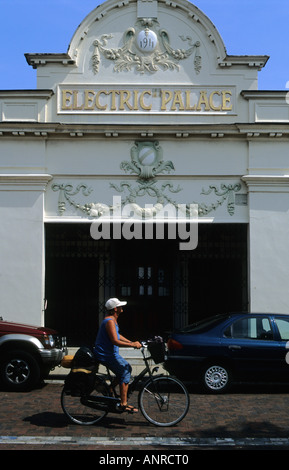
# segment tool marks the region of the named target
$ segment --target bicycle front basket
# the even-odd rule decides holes
[[[165,358],[165,344],[162,342],[148,342],[148,349],[150,353],[152,358],[156,364],[158,364],[164,362]]]

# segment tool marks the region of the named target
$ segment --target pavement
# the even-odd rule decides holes
[[[230,393],[222,395],[203,394],[190,387],[191,404],[189,412],[183,421],[174,427],[162,428],[154,426],[147,422],[140,412],[136,414],[109,414],[100,424],[91,426],[80,426],[68,422],[61,408],[60,397],[63,384],[63,378],[59,375],[51,378],[37,389],[24,393],[17,393],[0,390],[0,450],[96,450],[107,459],[116,457],[116,453],[131,452],[150,454],[159,459],[168,455],[177,460],[177,455],[191,459],[191,451],[219,450],[289,450],[289,386],[236,386]],[[137,404],[137,392],[130,400],[130,404]],[[164,461],[154,461],[154,463],[164,464],[179,463]],[[130,467],[129,462],[121,461],[125,466]],[[138,464],[143,464],[140,459],[135,458]]]

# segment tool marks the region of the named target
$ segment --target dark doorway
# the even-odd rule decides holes
[[[45,315],[45,325],[56,329],[67,336],[69,346],[92,345],[97,331],[98,324],[99,290],[98,286],[104,280],[100,278],[100,265],[104,254],[98,249],[90,238],[88,225],[78,224],[46,224],[46,255],[45,278],[45,295],[47,302],[47,307]]]
[[[167,331],[172,329],[174,308],[174,294],[173,287],[174,267],[177,250],[176,240],[123,240],[117,246],[116,259],[116,287],[117,296],[127,300],[128,304],[125,308],[125,312],[119,321],[124,337],[126,333],[130,339],[146,339],[152,336],[158,335],[162,336]]]
[[[55,328],[67,337],[70,346],[79,345],[90,345],[96,335],[98,315],[98,306],[97,291],[94,286],[97,284],[98,270],[98,264],[95,258],[90,259],[72,258],[63,259],[50,259],[47,263],[47,271],[54,274],[47,278],[46,287],[47,310],[46,313],[46,325]]]
[[[199,229],[199,243],[197,249],[191,252],[188,264],[188,323],[217,314],[229,312],[248,311],[247,272],[247,225],[243,224],[233,224],[229,225],[215,224],[200,224]]]
[[[90,223],[75,224],[63,223],[61,224],[46,224],[46,255],[45,294],[47,301],[45,324],[58,330],[67,336],[69,346],[93,345],[99,325],[105,314],[105,301],[110,297],[117,297],[127,300],[128,304],[119,320],[121,334],[131,339],[144,339],[153,335],[163,335],[172,329],[214,314],[230,311],[248,310],[247,275],[247,224],[199,224],[199,243],[194,251],[181,251],[177,240],[166,239],[162,240],[95,240],[90,237]]]

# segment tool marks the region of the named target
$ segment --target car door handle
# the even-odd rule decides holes
[[[229,345],[229,349],[235,350],[234,349],[236,350],[239,349],[237,350],[241,349],[241,346],[237,345]]]

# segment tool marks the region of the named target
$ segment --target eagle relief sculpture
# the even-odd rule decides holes
[[[190,47],[187,49],[175,49],[171,46],[168,32],[163,29],[157,29],[159,25],[156,19],[145,18],[137,21],[135,27],[131,27],[126,30],[123,36],[123,46],[115,48],[106,48],[108,41],[113,38],[113,34],[105,34],[93,42],[95,48],[92,58],[92,65],[94,73],[98,73],[101,59],[101,54],[107,59],[115,62],[114,70],[118,72],[125,71],[130,71],[133,67],[137,72],[144,73],[146,72],[153,73],[159,70],[172,70],[179,69],[179,62],[193,55],[194,59],[194,69],[197,75],[201,70],[200,41],[193,42],[192,38],[188,36],[179,36],[183,41],[188,43]]]

